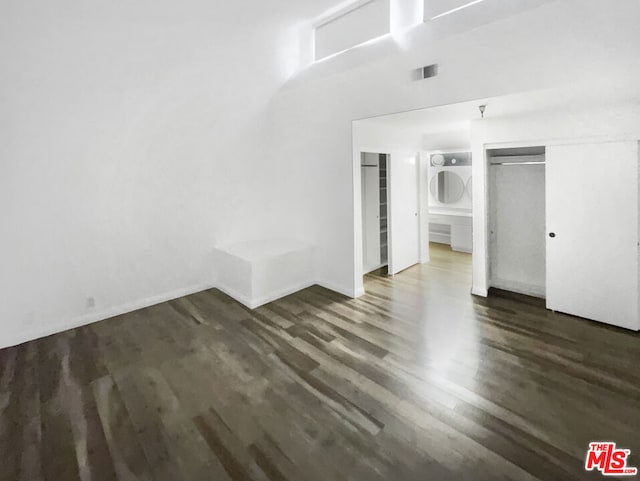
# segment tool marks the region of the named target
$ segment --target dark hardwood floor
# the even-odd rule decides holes
[[[583,471],[584,460],[589,441],[611,440],[633,451],[629,465],[640,466],[640,339],[639,335],[544,310],[538,301],[506,295],[480,299],[470,295],[470,256],[433,245],[431,263],[411,268],[393,278],[367,276],[365,296],[354,301],[317,286],[250,312],[215,289],[0,351],[0,480],[186,480],[496,480],[569,480],[600,479],[600,475]]]

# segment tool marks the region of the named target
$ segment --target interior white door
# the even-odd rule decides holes
[[[547,220],[547,308],[635,330],[640,329],[638,304],[638,142],[610,142],[575,145],[553,146],[547,148],[546,204]]]
[[[380,237],[380,201],[379,178],[379,168],[376,161],[376,166],[361,166],[362,188],[362,208],[363,230],[363,272],[367,273],[379,267],[381,262]]]
[[[420,257],[419,240],[419,224],[418,165],[416,153],[391,153],[388,168],[389,226],[389,274],[393,275],[419,262]]]

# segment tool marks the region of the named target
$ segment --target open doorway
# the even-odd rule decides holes
[[[387,178],[387,165],[389,154],[381,153],[361,152],[361,161],[362,236],[363,244],[363,274],[375,272],[380,275],[388,275],[388,225]]]
[[[360,152],[360,190],[362,254],[361,263],[362,274],[394,275],[420,262],[419,177],[419,157],[417,152],[394,150],[388,153],[365,151]]]
[[[388,169],[389,238],[389,262],[388,275],[395,275],[414,265],[421,262],[420,251],[421,238],[420,232],[419,171],[419,156],[417,152],[409,150],[403,151],[398,150],[392,152],[389,158]]]
[[[443,251],[442,246],[448,246],[449,250],[462,253],[471,254],[472,250],[472,157],[469,145],[464,145],[470,140],[461,138],[458,148],[439,149],[429,152],[427,166],[428,194],[428,204],[430,255],[435,243],[439,249],[439,253]]]
[[[433,255],[445,263],[447,251],[457,257],[450,262],[466,262],[465,271],[471,272],[472,228],[472,166],[470,121],[477,112],[477,107],[454,105],[360,120],[353,123],[354,160],[358,163],[354,175],[354,195],[357,191],[355,220],[359,231],[356,236],[356,278],[368,275],[395,275],[418,264],[426,263]],[[376,189],[376,175],[380,181],[380,166],[384,163],[384,190]],[[387,202],[378,212],[372,207]],[[381,250],[385,240],[388,246],[385,251]]]

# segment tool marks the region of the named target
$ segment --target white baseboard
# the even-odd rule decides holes
[[[252,306],[252,301],[249,297],[245,296],[237,291],[233,289],[223,285],[217,285],[216,288],[222,292],[226,294],[247,307],[251,309],[255,309]]]
[[[249,308],[254,309],[268,303],[315,285],[319,286],[344,295],[351,298],[356,298],[365,294],[364,288],[360,286],[357,290],[341,288],[334,284],[322,281],[317,282],[307,282],[277,290],[263,296],[256,298],[251,298],[223,285],[218,285],[217,288],[223,292]]]
[[[355,289],[347,289],[328,282],[307,282],[281,289],[255,299],[251,299],[229,288],[210,282],[191,286],[164,293],[99,311],[88,313],[63,322],[57,322],[38,329],[29,330],[4,337],[0,337],[0,349],[18,345],[30,341],[101,321],[120,315],[209,289],[216,288],[220,290],[251,309],[253,309],[316,284],[351,298],[356,298],[364,295],[364,288]]]
[[[18,333],[12,336],[6,338],[0,339],[0,348],[10,347],[72,329],[104,320],[140,309],[216,287],[213,283],[205,283],[183,288],[131,302],[110,308],[76,317],[68,321],[58,322],[45,328],[35,329],[30,331]]]
[[[431,242],[449,245],[451,245],[451,235],[447,233],[431,232],[429,232],[429,241]]]
[[[263,305],[281,298],[292,294],[299,291],[310,287],[316,284],[315,282],[304,282],[297,285],[287,287],[273,292],[267,295],[254,299],[254,308]]]
[[[318,281],[317,285],[344,295],[351,298],[355,298],[359,297],[364,294],[364,288],[360,288],[356,290],[353,288],[346,288],[337,285],[330,282],[324,281]]]
[[[472,287],[471,292],[474,295],[482,297],[488,297],[488,290],[487,288],[475,287],[476,286]]]
[[[307,282],[273,291],[266,295],[256,298],[250,298],[226,286],[221,285],[217,286],[218,289],[244,305],[250,309],[254,309],[268,303],[312,286],[316,284],[315,282]]]
[[[244,305],[250,309],[254,309],[268,303],[312,286],[316,285],[344,295],[351,298],[356,298],[366,294],[363,287],[359,288],[355,291],[339,287],[331,283],[323,282],[307,282],[274,291],[264,296],[256,298],[250,298],[238,292],[233,289],[223,285],[217,285],[218,289]]]
[[[501,279],[492,279],[490,282],[491,286],[495,288],[518,293],[525,295],[541,298],[546,298],[546,291],[545,286],[537,286],[515,281],[508,281]]]

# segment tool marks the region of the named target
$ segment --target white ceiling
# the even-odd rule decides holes
[[[301,19],[308,20],[312,20],[331,10],[341,2],[334,0],[251,0],[240,2],[213,2],[225,14],[256,17],[275,16],[295,17]]]
[[[127,2],[73,2],[69,0],[61,0],[64,5],[45,6],[41,11],[34,11],[34,15],[45,15],[57,18],[58,9],[64,8],[64,18],[77,18],[82,20],[97,19],[103,21],[118,20],[123,23],[165,21],[169,20],[173,23],[187,22],[191,23],[204,22],[227,31],[234,28],[251,28],[260,32],[266,26],[284,22],[310,21],[325,13],[338,3],[337,0],[264,0],[227,1],[213,0],[131,0]],[[3,8],[5,14],[22,7],[10,4]]]
[[[404,128],[418,128],[424,132],[440,132],[465,128],[469,121],[480,118],[479,105],[486,104],[485,118],[506,118],[559,109],[566,110],[578,110],[610,104],[626,102],[640,102],[640,88],[636,83],[634,87],[612,89],[610,84],[603,86],[590,83],[559,89],[549,89],[476,100],[403,112],[360,120],[362,122],[385,125],[392,125]],[[629,99],[629,92],[636,91],[635,97]]]

